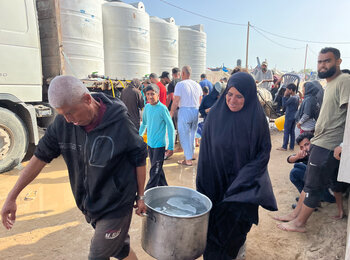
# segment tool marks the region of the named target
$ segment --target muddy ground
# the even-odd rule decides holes
[[[70,188],[66,167],[61,157],[45,167],[41,174],[20,194],[18,201],[17,220],[13,229],[9,231],[0,226],[0,259],[28,259],[32,260],[43,259],[66,259],[83,260],[87,259],[89,245],[93,230],[75,205]],[[269,170],[275,193],[278,202],[279,212],[270,212],[260,208],[260,221],[258,226],[254,226],[248,236],[247,243],[247,260],[276,259],[345,259],[346,219],[336,221],[331,218],[336,212],[336,204],[322,203],[322,207],[312,215],[307,225],[307,232],[303,234],[285,232],[276,228],[276,221],[270,217],[274,215],[289,212],[298,192],[289,180],[289,172],[292,166],[286,162],[286,157],[291,153],[276,151],[276,148],[281,146],[282,140],[282,133],[272,130],[272,140],[273,146],[269,166]],[[176,162],[182,156],[179,152],[165,163],[164,169],[169,184],[195,188],[196,165],[192,167],[177,166]],[[132,247],[140,260],[154,259],[144,252],[141,246],[141,217],[134,215],[130,231]],[[2,205],[10,188],[14,185],[19,173],[19,169],[0,175],[0,205]],[[347,207],[347,200],[343,203]]]

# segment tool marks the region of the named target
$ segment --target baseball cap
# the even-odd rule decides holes
[[[160,77],[161,78],[166,78],[170,79],[170,73],[166,71],[163,71]]]
[[[265,61],[263,61],[261,65],[269,66],[267,65],[269,64]]]

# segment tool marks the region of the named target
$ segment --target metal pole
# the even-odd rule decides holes
[[[308,48],[308,44],[306,44],[305,60],[304,63],[304,81],[306,77],[306,68],[307,56]]]
[[[248,55],[249,39],[249,34],[250,26],[250,22],[248,21],[247,33],[247,37],[246,50],[246,69],[248,69]]]

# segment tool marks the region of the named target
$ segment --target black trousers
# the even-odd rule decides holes
[[[332,191],[337,192],[342,192],[347,188],[347,184],[337,181],[338,171],[339,165],[339,161],[334,158],[333,153],[334,151],[329,150],[315,145],[311,145],[310,150],[310,155],[305,175],[305,184],[303,189],[306,194],[304,202],[305,205],[311,208],[317,207],[320,200],[321,194],[324,189],[330,187]]]
[[[152,148],[148,146],[148,150],[151,163],[150,176],[150,178],[146,186],[146,190],[154,187],[161,186],[168,186],[163,169],[163,165],[165,152],[165,147],[157,148]]]

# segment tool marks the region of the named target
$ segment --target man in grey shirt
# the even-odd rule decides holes
[[[271,91],[272,84],[273,80],[273,75],[272,71],[267,69],[268,64],[267,63],[265,60],[261,65],[261,69],[257,69],[253,74],[257,83],[261,82],[261,84],[259,84],[259,86],[268,90]]]

